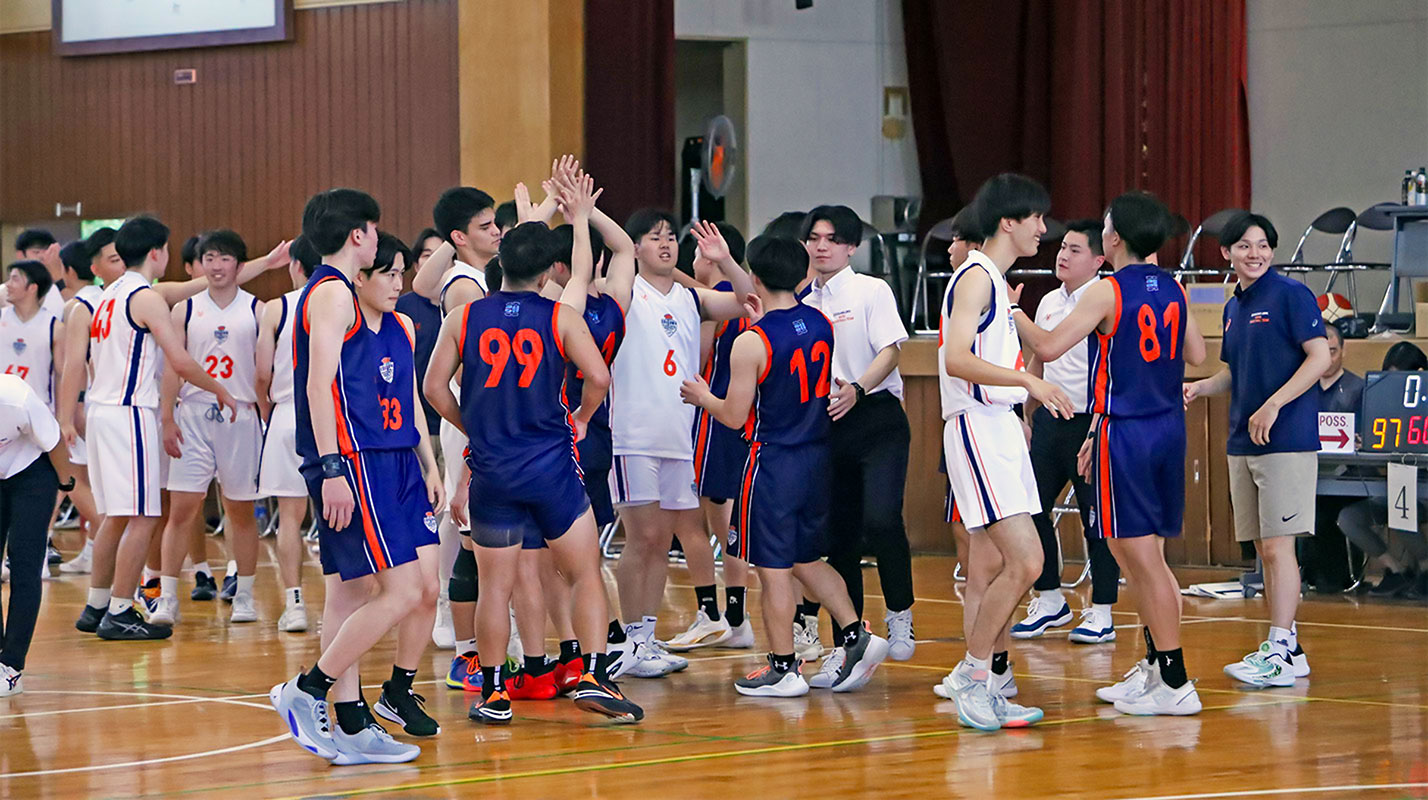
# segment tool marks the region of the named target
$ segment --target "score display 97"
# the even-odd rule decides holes
[[[1360,429],[1363,451],[1387,453],[1428,453],[1428,372],[1391,371],[1387,372],[1371,372],[1366,375]]]

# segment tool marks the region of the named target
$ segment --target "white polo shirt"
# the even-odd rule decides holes
[[[1089,363],[1088,358],[1089,341],[1084,339],[1074,345],[1059,358],[1043,364],[1043,376],[1046,381],[1062,389],[1072,401],[1077,413],[1088,413],[1090,408],[1088,394]],[[1037,307],[1035,322],[1038,327],[1050,331],[1069,316],[1074,307],[1090,286],[1098,281],[1100,277],[1094,277],[1073,292],[1068,292],[1064,283],[1043,297]]]
[[[15,375],[0,375],[0,478],[8,479],[26,468],[58,443],[60,434],[59,424],[44,402],[24,380]]]
[[[908,336],[897,311],[896,301],[889,285],[881,279],[857,273],[850,266],[831,277],[825,285],[820,286],[818,280],[811,283],[802,299],[804,303],[822,311],[833,323],[834,343],[832,376],[846,383],[857,382],[876,356],[884,348],[907,340]],[[868,395],[886,389],[899,399],[903,398],[903,382],[899,370],[895,368],[878,386],[863,386]]]

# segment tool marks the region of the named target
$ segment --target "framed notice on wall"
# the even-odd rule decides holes
[[[291,30],[292,0],[52,0],[54,52],[64,56],[227,45],[287,40]]]

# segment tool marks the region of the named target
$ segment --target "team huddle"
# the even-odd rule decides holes
[[[755,644],[744,602],[750,565],[758,572],[767,661],[734,684],[740,695],[780,698],[865,687],[883,659],[912,657],[911,579],[895,550],[880,552],[889,636],[875,635],[863,616],[859,542],[830,550],[829,532],[860,523],[837,519],[838,420],[898,404],[900,324],[878,326],[841,305],[853,277],[878,284],[868,303],[893,303],[885,284],[850,271],[862,224],[846,206],[823,206],[746,244],[730,225],[695,222],[692,276],[679,269],[679,222],[665,211],[637,211],[623,227],[600,210],[595,182],[568,156],[553,164],[541,204],[516,186],[516,219],[500,225],[492,197],[469,186],[445,191],[412,247],[378,228],[380,205],[360,190],[332,189],[308,200],[299,237],[252,261],[237,233],[215,230],[191,244],[192,279],[158,283],[168,264],[168,228],[144,216],[59,250],[70,298],[51,292],[45,263],[23,260],[12,267],[9,300],[3,332],[52,347],[13,347],[29,383],[54,407],[72,463],[89,467],[70,497],[96,533],[81,555],[92,584],[76,628],[111,640],[168,638],[179,623],[178,579],[187,559],[194,565],[192,600],[230,600],[232,623],[253,622],[258,536],[252,501],[277,497],[283,631],[306,631],[300,527],[311,502],[325,587],[319,658],[269,696],[297,743],[335,764],[411,761],[421,749],[389,735],[377,715],[419,738],[441,731],[412,685],[430,642],[456,651],[444,684],[476,693],[469,718],[493,725],[512,721],[512,702],[569,696],[579,709],[630,724],[645,714],[614,681],[665,676],[688,667],[682,650]],[[1134,584],[1146,630],[1147,660],[1099,696],[1126,714],[1194,714],[1201,707],[1180,652],[1178,591],[1159,542],[1180,532],[1184,500],[1183,366],[1204,360],[1205,346],[1176,279],[1148,261],[1169,235],[1169,214],[1153,196],[1130,192],[1111,203],[1099,238],[1116,273],[1088,290],[1061,324],[1045,330],[1021,313],[1004,275],[1016,260],[1036,254],[1050,198],[1031,179],[1007,174],[988,181],[960,217],[938,341],[944,453],[952,497],[970,533],[965,658],[934,690],[955,702],[962,724],[984,730],[1035,724],[1043,711],[1016,703],[1008,650],[1014,611],[1041,570],[1042,548],[1031,519],[1042,507],[1017,406],[1031,399],[1063,419],[1075,411],[1064,391],[1025,370],[1023,344],[1047,362],[1090,338],[1092,425],[1078,464],[1096,490],[1090,519]],[[689,629],[665,641],[655,635],[674,537],[686,556],[699,608]],[[204,556],[203,500],[218,481],[231,560],[221,591]],[[395,630],[393,672],[370,708],[361,693],[359,659]],[[625,532],[613,603],[601,574],[599,532],[618,518]],[[240,287],[258,274],[287,267],[293,290],[265,303]],[[836,639],[817,673],[805,680],[803,662],[825,655],[816,618],[826,607]],[[712,532],[723,545],[726,609],[717,604]],[[548,623],[561,643],[557,659],[544,652]]]

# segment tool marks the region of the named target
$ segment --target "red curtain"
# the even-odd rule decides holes
[[[633,210],[646,206],[673,207],[676,169],[674,110],[674,0],[586,0],[585,19],[586,104],[584,165],[605,189],[601,199],[602,208],[621,224]]]
[[[912,113],[924,193],[923,229],[957,211],[987,178],[1004,171],[1022,172],[1045,182],[1053,198],[1052,215],[1060,219],[1099,215],[1113,197],[1133,187],[1152,191],[1193,225],[1224,207],[1248,207],[1250,197],[1245,0],[1004,0],[988,3],[903,0]],[[1171,244],[1161,253],[1162,263],[1173,263],[1179,252]]]

